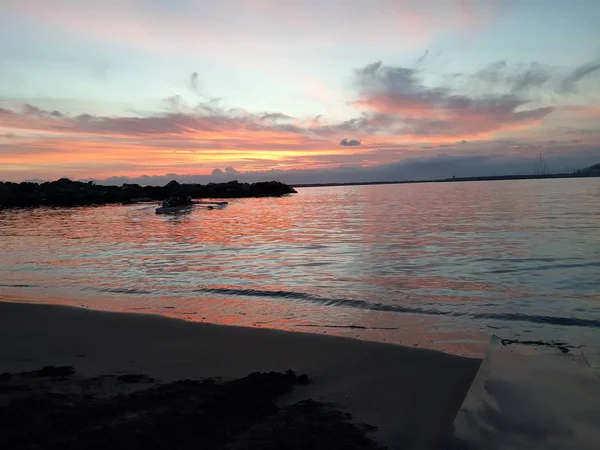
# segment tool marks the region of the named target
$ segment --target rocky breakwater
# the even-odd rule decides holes
[[[56,181],[41,183],[24,182],[20,183],[0,182],[0,208],[15,207],[58,206],[74,206],[97,205],[113,203],[125,203],[141,201],[160,201],[171,196],[183,195],[195,198],[236,198],[259,197],[277,197],[297,192],[292,187],[277,181],[250,183],[241,183],[237,181],[232,181],[225,183],[210,183],[206,185],[194,184],[180,184],[174,180],[163,186],[141,186],[137,184],[124,184],[120,186],[110,186],[100,185],[90,182],[71,181],[65,177]]]

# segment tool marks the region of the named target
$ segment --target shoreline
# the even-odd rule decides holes
[[[373,434],[379,442],[392,448],[410,443],[416,448],[440,442],[445,438],[480,366],[482,360],[457,356],[431,350],[324,335],[193,322],[161,316],[138,313],[101,312],[70,306],[0,302],[0,372],[22,372],[39,369],[44,366],[72,366],[85,377],[114,373],[142,373],[164,382],[186,379],[202,379],[211,377],[225,379],[243,377],[253,372],[284,372],[290,369],[313,380],[311,385],[300,387],[282,399],[283,403],[311,399],[328,404],[335,404],[352,415],[355,421],[375,426],[378,430]]]
[[[192,305],[181,306],[176,302],[170,302],[166,305],[154,308],[150,305],[131,307],[131,299],[121,294],[94,293],[86,292],[85,298],[65,292],[57,293],[49,289],[29,288],[22,286],[3,287],[4,291],[0,293],[0,302],[52,305],[80,308],[91,311],[154,315],[192,322],[260,329],[271,329],[283,331],[349,338],[370,342],[386,343],[427,349],[481,360],[484,356],[490,339],[489,334],[476,330],[465,330],[443,333],[435,329],[435,320],[429,316],[404,314],[392,315],[383,312],[376,315],[370,314],[369,320],[326,323],[305,323],[301,320],[280,321],[263,321],[249,310],[237,305],[234,314],[220,313],[215,306],[221,301],[211,297],[204,297],[199,305],[203,308]],[[321,313],[325,318],[329,311],[326,306],[321,306]],[[295,307],[291,305],[285,307]]]
[[[461,177],[437,179],[419,180],[391,180],[383,181],[324,183],[306,183],[290,184],[291,187],[296,188],[327,187],[359,186],[378,185],[411,184],[443,183],[464,182],[491,181],[510,181],[533,180],[560,179],[576,179],[599,178],[600,174],[581,174],[557,173],[555,174],[537,175],[533,174],[527,175],[504,175],[490,176],[468,177]]]

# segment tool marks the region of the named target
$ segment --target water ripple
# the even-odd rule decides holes
[[[387,312],[429,315],[441,315],[479,319],[527,322],[539,324],[548,324],[566,326],[575,326],[595,328],[600,328],[600,320],[596,320],[579,318],[532,315],[513,313],[472,313],[457,311],[446,311],[439,309],[431,309],[419,307],[410,307],[369,302],[360,300],[332,298],[323,298],[308,294],[298,292],[240,289],[207,288],[198,290],[198,292],[211,293],[222,295],[258,297],[265,297],[302,300],[332,307],[345,307]]]

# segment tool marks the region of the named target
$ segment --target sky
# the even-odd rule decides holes
[[[550,172],[561,172],[600,163],[600,2],[596,0],[303,0],[227,0],[217,1],[183,0],[0,0],[0,180],[15,181],[67,178],[158,184],[171,179],[194,181],[278,179],[295,183],[401,180],[462,176],[533,173],[540,153]]]

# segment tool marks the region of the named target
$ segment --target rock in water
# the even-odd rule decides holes
[[[58,206],[68,207],[73,206],[98,205],[113,203],[128,203],[135,199],[143,198],[152,201],[160,201],[175,195],[189,196],[193,198],[231,198],[254,197],[277,197],[297,192],[291,186],[276,181],[255,183],[251,184],[234,181],[223,183],[203,185],[197,184],[181,184],[173,180],[163,187],[151,186],[142,186],[135,184],[123,184],[123,186],[106,186],[76,181],[65,178],[52,182],[39,183],[26,182],[20,183],[0,182],[0,208],[13,207]]]

